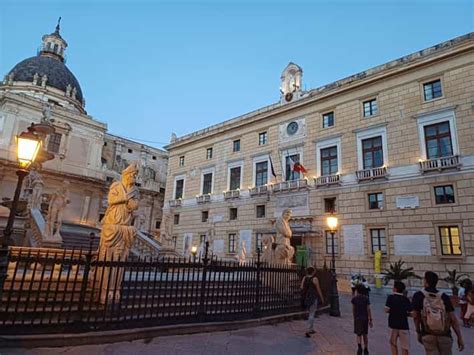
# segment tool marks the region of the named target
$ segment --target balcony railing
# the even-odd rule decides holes
[[[460,161],[459,156],[447,156],[449,157],[444,157],[432,159],[427,160],[419,162],[421,172],[437,171],[441,171],[445,169],[460,168],[461,164]]]
[[[211,195],[209,194],[202,194],[204,195],[200,195],[196,196],[196,200],[198,204],[201,204],[206,203],[211,201]]]
[[[356,171],[357,180],[359,181],[370,180],[381,178],[386,178],[388,175],[388,171],[386,167],[376,167],[378,168],[373,168]]]
[[[182,200],[180,199],[176,199],[172,200],[169,200],[169,206],[172,207],[178,207],[182,206]]]
[[[269,186],[265,185],[261,185],[263,186],[257,186],[249,189],[250,196],[254,196],[258,195],[265,194],[270,191],[270,190]]]
[[[306,179],[301,179],[299,180],[293,180],[280,182],[272,185],[272,191],[276,193],[277,192],[284,192],[292,190],[299,190],[308,188],[308,183]]]
[[[331,175],[321,176],[314,179],[314,180],[316,187],[327,186],[336,184],[340,184],[340,175],[338,174],[333,174],[335,175]]]
[[[240,190],[231,190],[229,191],[225,191],[224,194],[224,199],[226,200],[231,199],[235,199],[240,197]]]

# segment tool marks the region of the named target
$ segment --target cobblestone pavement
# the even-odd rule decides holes
[[[356,354],[355,337],[353,333],[350,299],[349,295],[342,295],[341,304],[342,317],[338,318],[322,315],[316,321],[316,334],[310,339],[304,337],[305,321],[297,321],[232,331],[219,332],[177,336],[159,337],[153,339],[119,343],[62,348],[14,349],[0,350],[0,354],[39,354],[43,355],[68,354],[108,354],[157,354],[161,355],[176,354],[182,355],[191,354],[240,354],[244,355],[259,354],[283,354],[288,355],[311,354]],[[387,317],[383,310],[385,296],[372,294],[371,298],[374,320],[374,328],[369,331],[369,348],[371,354],[381,355],[390,354],[388,339]],[[467,348],[460,354],[456,349],[453,354],[474,355],[474,329],[462,329]],[[411,349],[410,354],[424,354],[422,347],[416,340],[416,335],[412,328],[411,333]]]

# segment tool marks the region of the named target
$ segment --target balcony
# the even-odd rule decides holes
[[[172,207],[181,207],[182,205],[182,199],[175,199],[173,200],[169,200],[169,206]]]
[[[280,182],[273,185],[272,186],[272,190],[274,193],[291,191],[293,190],[297,191],[303,189],[307,189],[308,187],[308,181],[305,179],[301,179],[299,180],[293,180]]]
[[[358,182],[362,181],[371,180],[382,178],[387,178],[388,174],[388,169],[384,166],[380,167],[367,169],[356,171],[356,175]]]
[[[211,201],[211,195],[209,194],[202,194],[204,195],[200,195],[196,196],[196,200],[198,204],[200,204],[207,203]]]
[[[331,175],[321,176],[314,179],[315,185],[317,187],[328,186],[332,185],[336,185],[340,184],[340,175],[338,174],[333,174],[335,175]]]
[[[450,169],[455,168],[459,169],[461,166],[459,156],[447,156],[449,157],[444,157],[426,160],[419,162],[421,172],[424,173],[432,171],[438,171],[440,172],[445,169]]]
[[[240,190],[231,190],[229,191],[225,191],[224,194],[224,199],[227,200],[232,199],[236,199],[240,197]]]
[[[265,185],[261,185],[263,186],[257,186],[249,189],[250,196],[255,196],[259,195],[266,194],[269,192],[269,186]]]

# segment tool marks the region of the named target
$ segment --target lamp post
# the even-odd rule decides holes
[[[330,306],[330,315],[333,316],[340,317],[339,299],[337,287],[337,282],[335,260],[335,249],[334,240],[335,232],[337,231],[338,221],[337,217],[333,216],[329,216],[327,219],[327,226],[331,234],[331,250],[332,254],[331,265],[331,283]]]
[[[16,172],[18,179],[16,188],[7,223],[3,233],[2,247],[4,248],[8,246],[11,240],[10,239],[13,232],[13,226],[19,199],[24,178],[29,174],[28,168],[35,160],[41,147],[42,143],[41,139],[34,133],[34,127],[28,127],[28,131],[22,133],[16,137],[17,143],[17,156],[19,169]]]
[[[196,262],[197,246],[193,245],[191,248],[191,253],[193,256],[193,262]]]

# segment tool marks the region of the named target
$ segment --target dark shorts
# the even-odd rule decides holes
[[[354,322],[354,333],[359,336],[366,335],[368,334],[368,319],[355,319]]]

